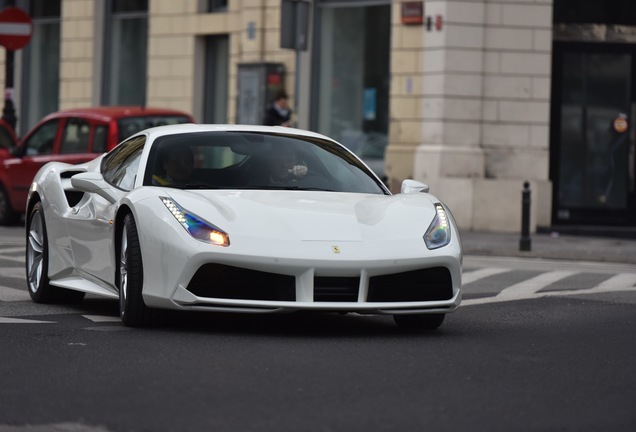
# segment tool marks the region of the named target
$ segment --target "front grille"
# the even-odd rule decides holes
[[[451,299],[453,295],[452,288],[452,280],[449,269],[442,267],[435,267],[428,269],[424,269],[400,273],[371,277],[369,281],[368,302],[407,302],[430,301],[439,301]]]
[[[315,277],[314,282],[314,302],[357,302],[360,281],[360,277]]]
[[[279,301],[295,301],[295,277],[291,276],[253,270],[218,264],[205,264],[199,268],[186,289],[198,297],[246,300]]]

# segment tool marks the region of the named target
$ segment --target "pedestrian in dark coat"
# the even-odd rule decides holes
[[[291,126],[291,117],[292,111],[288,104],[288,96],[285,90],[281,89],[276,95],[275,99],[271,106],[267,110],[265,116],[264,124],[270,126]]]

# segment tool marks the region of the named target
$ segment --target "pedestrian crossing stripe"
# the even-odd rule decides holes
[[[541,292],[542,288],[571,275],[576,272],[562,271],[556,271],[552,272],[548,272],[506,288],[494,296],[475,299],[469,299],[462,301],[461,306],[468,306],[509,301],[535,299],[545,297],[555,297],[577,295],[600,294],[610,292],[621,292],[632,291],[636,292],[636,274],[630,274],[624,273],[613,276],[601,283],[595,286],[590,288],[570,290],[546,291]]]
[[[41,324],[56,323],[52,321],[44,321],[36,320],[22,319],[14,318],[0,317],[0,324]]]
[[[111,322],[121,322],[121,318],[119,317],[110,316],[90,315],[81,315],[85,318],[91,321],[96,323]]]
[[[27,301],[32,299],[29,294],[26,290],[16,289],[8,287],[0,286],[0,301],[6,302],[15,301]]]

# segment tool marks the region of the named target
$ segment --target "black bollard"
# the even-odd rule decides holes
[[[521,236],[519,244],[519,251],[531,251],[530,224],[530,214],[531,194],[530,185],[527,180],[524,184],[524,188],[522,192],[522,219]]]

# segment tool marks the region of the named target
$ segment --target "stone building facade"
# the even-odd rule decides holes
[[[402,0],[314,0],[302,3],[308,5],[306,50],[281,48],[281,30],[290,24],[281,21],[282,0],[141,0],[147,27],[145,53],[145,84],[145,104],[189,110],[199,121],[235,123],[242,99],[240,77],[241,65],[274,64],[284,67],[283,85],[292,98],[298,127],[325,133],[345,143],[382,145],[382,173],[395,193],[404,179],[412,178],[429,184],[432,192],[448,204],[460,226],[466,230],[515,232],[520,230],[522,184],[529,182],[532,191],[531,230],[555,224],[555,186],[552,171],[554,160],[553,93],[553,88],[554,0],[449,0],[421,1],[421,23],[405,23]],[[112,59],[104,49],[111,39],[108,7],[122,3],[115,0],[59,0],[59,82],[58,109],[117,102],[103,96],[109,67],[122,61]],[[26,77],[28,50],[17,56],[18,81],[14,92],[18,107],[30,104],[21,98],[32,84]],[[29,7],[29,0],[17,0],[18,6]],[[33,117],[20,127],[33,127]],[[208,114],[214,98],[215,116]],[[217,67],[213,84],[211,67]]]

